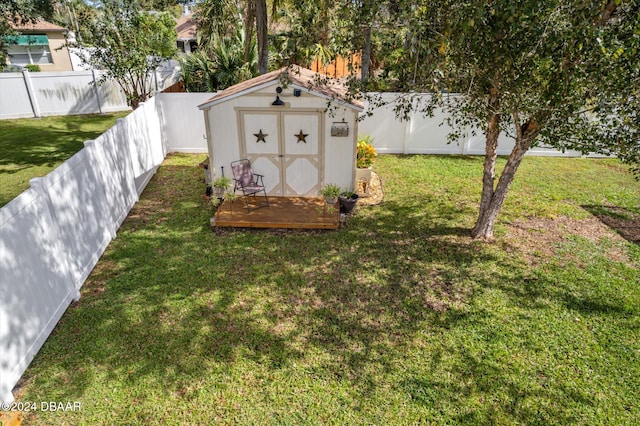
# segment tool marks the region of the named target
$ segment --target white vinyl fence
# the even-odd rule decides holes
[[[451,129],[445,122],[446,114],[442,111],[436,111],[433,117],[425,117],[419,113],[410,114],[409,120],[403,121],[397,118],[393,110],[393,100],[402,94],[386,93],[381,95],[389,105],[373,109],[373,115],[367,117],[363,112],[363,119],[358,125],[358,133],[374,137],[374,146],[379,153],[398,154],[484,155],[485,149],[484,133],[479,130],[474,137],[469,130],[467,138],[451,143],[446,142]],[[214,93],[165,93],[156,95],[161,99],[162,113],[168,117],[172,117],[171,126],[165,126],[166,137],[172,144],[166,148],[170,151],[193,152],[208,152],[202,112],[197,109],[197,105],[209,99]],[[582,155],[576,151],[561,152],[552,148],[536,147],[528,151],[528,155],[573,157]],[[509,155],[515,142],[503,133],[499,138],[498,155]],[[421,97],[428,98],[429,94],[422,94]],[[179,115],[184,118],[179,120],[174,117]]]
[[[80,288],[159,165],[164,158],[161,116],[157,112],[157,102],[153,98],[95,140],[85,142],[85,147],[45,177],[32,179],[30,188],[0,210],[0,401],[12,401],[11,390],[42,345],[72,300],[78,299]]]
[[[107,81],[103,84],[96,84],[104,72],[95,70],[62,72],[30,72],[25,70],[21,73],[0,73],[0,119],[4,119],[79,114],[104,113],[129,109],[124,93],[114,81]],[[179,67],[172,70],[156,71],[153,76],[151,81],[153,92],[160,91],[176,82],[180,78]]]
[[[208,152],[204,119],[204,113],[197,107],[215,95],[215,93],[158,93],[156,96],[160,106],[159,110],[163,117],[164,126],[163,131],[167,144],[166,148],[167,152],[204,153]]]
[[[391,93],[383,93],[382,98],[388,105],[373,109],[373,115],[366,117],[359,123],[358,130],[360,135],[371,135],[374,139],[373,145],[379,153],[408,154],[438,154],[461,155],[485,155],[485,143],[484,132],[480,130],[476,132],[476,136],[472,136],[469,128],[467,138],[451,143],[447,143],[447,137],[452,129],[444,122],[447,116],[445,112],[441,110],[435,111],[434,117],[425,117],[419,112],[412,113],[407,121],[397,119],[394,110],[394,99],[403,94]],[[563,153],[552,148],[534,147],[528,151],[527,155],[579,157],[580,153],[576,151],[567,151]],[[515,141],[502,132],[499,140],[498,155],[509,155],[514,146]],[[427,99],[430,94],[422,94],[419,96]]]

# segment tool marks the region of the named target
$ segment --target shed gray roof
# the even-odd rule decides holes
[[[226,89],[220,92],[199,106],[201,110],[248,93],[254,92],[277,82],[313,93],[319,96],[334,100],[341,104],[351,107],[359,111],[363,111],[364,107],[361,101],[353,99],[348,96],[348,90],[347,85],[339,81],[305,68],[297,66],[292,66],[279,69],[256,77],[237,84]]]

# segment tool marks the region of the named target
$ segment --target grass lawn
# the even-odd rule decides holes
[[[94,139],[115,124],[116,119],[126,116],[130,111],[125,111],[111,114],[62,116],[11,120],[0,120],[0,179],[0,207],[8,203],[22,192],[29,188],[29,179],[45,175],[83,148],[84,141]]]
[[[621,225],[638,226],[640,186],[617,160],[526,158],[491,244],[469,240],[467,233],[475,219],[483,158],[426,156],[381,156],[375,166],[384,184],[386,198],[379,206],[360,206],[342,230],[321,232],[242,230],[211,231],[203,196],[202,170],[196,166],[204,156],[172,155],[164,162],[82,289],[82,299],[71,306],[26,373],[17,400],[81,402],[81,411],[26,413],[26,424],[279,424],[531,424],[552,425],[637,424],[640,413],[640,244],[627,241],[595,216],[610,213]]]

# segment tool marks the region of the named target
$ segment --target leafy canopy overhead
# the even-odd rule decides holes
[[[417,109],[429,114],[442,107],[449,112],[449,123],[455,130],[451,137],[456,140],[471,128],[485,133],[485,158],[479,216],[471,234],[478,238],[492,238],[494,223],[525,153],[534,145],[544,143],[562,150],[575,149],[583,153],[594,152],[617,155],[634,166],[637,174],[640,161],[640,72],[639,68],[640,8],[638,0],[585,1],[548,0],[426,1],[407,3],[400,0],[386,4],[375,17],[384,41],[380,45],[383,68],[376,81],[357,85],[362,91],[371,86],[386,87],[408,93],[395,108],[401,116]],[[515,143],[500,176],[496,177],[497,148],[501,132],[511,135]],[[428,91],[435,93],[426,104],[417,105],[410,93]]]
[[[460,2],[453,0],[444,0],[437,2],[423,2],[414,6],[412,15],[399,15],[409,24],[403,31],[404,37],[391,46],[385,57],[392,59],[385,64],[385,76],[396,89],[407,91],[457,92],[464,96],[454,98],[441,95],[437,100],[451,103],[455,124],[468,124],[486,130],[488,112],[494,112],[499,115],[502,129],[515,136],[515,126],[525,126],[537,143],[548,143],[558,148],[619,154],[626,159],[637,148],[640,124],[638,93],[640,86],[640,15],[638,1],[511,1],[503,0]],[[496,99],[489,108],[490,98]],[[514,112],[520,121],[515,123]]]

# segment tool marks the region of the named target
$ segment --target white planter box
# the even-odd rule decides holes
[[[364,182],[364,192],[369,195],[369,190],[371,178],[372,169],[370,168],[356,168],[356,187],[359,188],[360,182]]]

